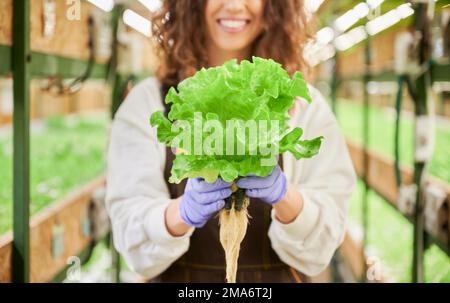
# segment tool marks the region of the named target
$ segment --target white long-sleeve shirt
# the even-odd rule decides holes
[[[164,212],[170,201],[170,196],[164,179],[165,155],[165,146],[157,141],[155,129],[150,126],[149,119],[152,113],[163,109],[159,82],[154,78],[149,78],[138,85],[132,90],[118,111],[112,125],[108,154],[108,161],[106,205],[112,222],[115,247],[123,256],[131,269],[150,279],[163,272],[189,249],[189,240],[194,228],[181,237],[174,237],[168,231],[165,224]],[[324,139],[319,154],[310,159],[297,160],[289,153],[283,154],[284,171],[289,182],[293,184],[301,194],[304,202],[303,210],[292,223],[286,224],[278,222],[272,210],[272,221],[268,234],[273,248],[283,262],[309,276],[314,276],[322,272],[330,261],[333,254],[343,240],[346,222],[347,204],[355,184],[356,178],[344,139],[339,129],[335,118],[326,102],[316,89],[309,87],[313,101],[310,105],[305,100],[297,99],[291,113],[290,125],[302,127],[305,133],[302,138],[310,139],[323,135]]]

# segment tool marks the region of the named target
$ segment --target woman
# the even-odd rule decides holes
[[[199,179],[190,179],[179,186],[167,182],[174,155],[156,140],[156,131],[149,126],[149,116],[155,111],[164,109],[163,98],[169,87],[192,75],[200,68],[220,65],[230,59],[249,59],[253,55],[273,59],[282,64],[291,73],[305,68],[302,52],[306,37],[307,25],[302,0],[209,0],[203,1],[171,0],[164,2],[162,10],[153,20],[153,36],[157,37],[162,62],[157,77],[146,80],[133,89],[119,110],[113,123],[108,158],[108,175],[107,206],[112,222],[115,246],[132,269],[154,281],[173,282],[225,282],[224,254],[220,245],[216,212],[223,207],[223,200],[231,194],[230,184],[220,180],[210,185]],[[325,269],[344,236],[346,217],[346,206],[355,183],[355,176],[345,143],[332,113],[324,100],[314,88],[310,87],[313,102],[309,105],[304,100],[297,100],[291,111],[291,125],[304,128],[304,138],[325,137],[320,154],[310,160],[296,161],[289,153],[280,158],[280,165],[267,178],[253,177],[244,178],[237,183],[251,199],[249,211],[252,217],[247,233],[241,247],[237,278],[238,282],[299,282],[301,275],[315,276]]]

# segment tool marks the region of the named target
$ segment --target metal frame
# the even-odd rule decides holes
[[[118,33],[120,18],[124,10],[124,6],[119,4],[115,6],[112,12],[112,20],[113,42],[113,51],[109,66],[108,80],[112,83],[112,87],[111,114],[111,118],[113,119],[121,103],[121,98],[122,86],[121,75],[117,73],[118,57],[118,52],[117,47],[118,41],[117,37]],[[108,242],[111,254],[111,265],[112,269],[111,274],[111,278],[113,282],[119,283],[121,279],[120,278],[121,267],[120,256],[119,252],[115,249],[113,241],[113,236],[111,231],[108,238]]]
[[[30,0],[18,0],[13,2],[13,46],[0,45],[0,76],[8,76],[12,73],[13,81],[14,104],[13,119],[13,237],[12,262],[12,282],[26,283],[30,281],[30,230],[29,226],[30,220],[30,101],[29,90],[31,78],[58,76],[64,78],[75,78],[84,73],[89,65],[88,61],[30,51]],[[89,78],[107,79],[108,73],[108,64],[94,63]],[[85,261],[89,257],[94,241],[90,246],[79,254]],[[115,266],[116,280],[119,282],[120,266]],[[54,277],[54,281],[61,281],[64,271]],[[117,89],[118,83],[113,82],[113,90]],[[119,23],[119,14],[113,21]],[[120,255],[116,252],[118,260]],[[114,105],[119,101],[113,101]]]
[[[88,65],[87,61],[30,51],[29,39],[30,27],[30,0],[16,0],[13,6],[13,46],[0,45],[0,76],[12,74],[13,78],[14,104],[13,124],[14,138],[14,182],[13,197],[14,201],[13,246],[13,253],[12,257],[14,282],[28,282],[30,273],[29,228],[29,208],[30,204],[29,183],[30,170],[29,161],[29,86],[31,77],[44,77],[56,75],[67,78],[76,77],[83,73]],[[414,251],[413,278],[415,282],[423,282],[423,258],[426,242],[433,238],[425,234],[423,223],[423,201],[420,189],[417,195],[417,207],[416,212],[412,220],[414,224]],[[432,81],[448,80],[448,63],[443,64],[432,62],[430,72],[423,75],[415,81],[418,88],[418,97],[416,101],[416,115],[426,114],[426,105],[427,101],[426,88]],[[108,78],[113,81],[112,117],[120,105],[125,77],[115,72],[116,64],[114,57],[110,65],[95,63],[90,78]],[[387,71],[373,76],[368,68],[363,77],[365,91],[364,104],[369,104],[366,89],[367,81],[395,81],[396,77],[395,72]],[[421,185],[425,163],[415,162],[414,182]],[[115,33],[122,8],[117,6],[113,13],[113,28]],[[426,4],[420,3],[415,6],[417,15],[426,13]],[[119,281],[120,265],[120,259],[116,259],[116,266],[114,272],[115,280]],[[366,65],[370,65],[370,42],[366,41]],[[364,126],[364,143],[368,142],[368,120]],[[341,81],[354,80],[361,80],[361,76],[344,77]],[[333,79],[333,89],[337,89],[339,82],[337,73]],[[420,23],[416,23],[417,30],[424,30]],[[365,109],[363,115],[368,119],[369,111]],[[363,217],[367,216],[367,202],[365,208]],[[82,253],[83,257],[88,257],[88,250]],[[57,275],[54,280],[59,281],[61,276]],[[425,62],[429,58],[422,58],[421,63]],[[369,189],[366,181],[366,188],[365,195]],[[364,224],[368,225],[367,218]]]
[[[69,58],[56,55],[45,54],[39,52],[29,51],[30,57],[33,59],[28,63],[28,71],[31,78],[42,78],[54,76],[59,76],[63,78],[76,78],[85,72],[89,64],[89,61],[84,60]],[[0,45],[0,76],[5,76],[10,74],[13,69],[11,62],[11,59],[15,51],[14,47],[4,45]],[[102,79],[106,78],[108,70],[107,64],[95,63],[92,68],[92,71],[89,78]]]
[[[434,236],[426,232],[424,224],[424,201],[422,185],[425,179],[425,174],[426,162],[415,161],[414,168],[413,182],[417,185],[416,208],[413,216],[406,218],[414,225],[414,236],[413,257],[412,276],[413,282],[423,282],[424,278],[424,252],[430,243],[435,243],[445,252],[449,255],[449,250],[447,246]],[[372,74],[368,65],[370,65],[370,37],[365,42],[365,59],[366,69],[364,75],[357,75],[347,76],[335,75],[330,83],[332,90],[337,90],[340,83],[346,81],[363,81],[364,85],[364,103],[363,114],[364,118],[363,129],[363,171],[360,177],[364,180],[365,187],[363,199],[363,225],[365,226],[364,239],[367,233],[366,229],[368,224],[367,219],[367,201],[366,196],[370,186],[366,179],[368,166],[367,163],[367,147],[369,131],[368,128],[369,106],[368,95],[366,86],[369,81],[390,82],[398,81],[398,76],[393,70],[387,70],[377,74]],[[429,55],[426,51],[428,41],[421,39],[419,48],[420,54],[420,60],[419,64],[423,65],[428,64],[429,69],[415,80],[414,85],[416,89],[416,95],[413,99],[415,104],[415,117],[423,115],[427,115],[427,91],[433,82],[444,81],[449,81],[449,76],[448,71],[450,67],[450,62],[437,62],[430,59]],[[413,5],[415,12],[413,19],[413,25],[415,30],[420,33],[422,37],[426,36],[425,32],[429,30],[429,24],[425,23],[427,11],[427,3],[420,2]],[[335,106],[336,101],[334,99],[337,92],[333,91],[332,105]],[[355,48],[360,47],[362,43],[354,47]],[[335,78],[339,79],[336,85]]]
[[[442,62],[430,61],[430,71],[429,71],[432,83],[436,82],[449,81],[449,75],[448,71],[450,70],[450,62]],[[392,70],[387,70],[377,73],[371,73],[371,81],[384,82],[398,82],[398,75]],[[350,81],[364,81],[364,74],[360,75],[356,74],[358,75],[346,76],[339,75],[339,83]]]
[[[368,183],[369,165],[368,147],[370,142],[370,113],[369,109],[370,97],[368,90],[368,85],[371,80],[371,68],[372,60],[371,41],[369,37],[365,42],[365,56],[364,58],[365,74],[363,78],[363,110],[362,114],[363,120],[362,130],[363,153],[363,174],[362,178],[364,182],[364,190],[362,200],[362,212],[363,234],[363,247],[366,247],[368,240],[369,216],[369,201],[368,196],[370,192],[370,187]],[[363,265],[365,273],[367,270],[367,265],[365,261]],[[365,250],[363,248],[363,255]]]
[[[431,79],[433,83],[436,82],[449,81],[450,62],[439,62],[431,61],[430,71],[431,75]]]
[[[28,282],[30,269],[29,232],[29,214],[30,194],[29,190],[30,182],[29,178],[30,174],[29,160],[29,91],[31,63],[32,58],[30,52],[29,38],[30,28],[30,0],[18,0],[14,2],[13,13],[13,52],[12,56],[13,76],[14,107],[13,118],[13,144],[14,148],[13,163],[13,199],[14,203],[13,212],[13,252],[12,256],[13,268],[13,282]]]
[[[0,45],[0,76],[2,76],[9,75],[12,69],[12,63],[11,56],[12,50],[11,52],[11,47],[3,45]]]
[[[57,75],[63,78],[74,78],[84,74],[89,64],[89,62],[85,60],[81,60],[46,54],[35,52],[32,53],[33,59],[31,66],[31,75],[35,78],[52,76]],[[107,74],[107,65],[105,64],[96,63],[92,66],[92,70],[89,78],[105,79]]]
[[[413,277],[413,282],[424,282],[424,263],[425,241],[425,215],[424,211],[425,205],[425,200],[423,194],[423,184],[426,162],[415,160],[414,165],[414,182],[417,186],[416,203],[415,212],[413,217],[414,227],[414,232],[413,267],[412,271]],[[419,64],[423,65],[428,63],[430,58],[430,52],[428,46],[429,41],[426,39],[431,39],[427,33],[431,30],[428,21],[428,15],[427,10],[429,5],[425,3],[417,3],[414,8],[416,12],[415,14],[414,25],[415,30],[421,33],[421,37],[419,45]],[[428,70],[419,76],[415,82],[415,97],[414,99],[416,124],[418,116],[428,115],[427,105],[427,101],[428,90],[431,85],[431,78]]]

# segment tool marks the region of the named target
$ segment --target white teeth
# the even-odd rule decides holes
[[[230,20],[220,19],[220,23],[221,25],[226,27],[235,29],[244,27],[246,25],[246,21],[244,20]]]

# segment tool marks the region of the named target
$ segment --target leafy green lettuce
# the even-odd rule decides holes
[[[177,154],[172,167],[170,182],[178,183],[185,178],[203,177],[207,182],[214,182],[219,176],[226,181],[230,182],[241,176],[254,175],[263,177],[269,175],[277,163],[278,155],[287,151],[291,152],[296,159],[309,158],[317,154],[323,137],[318,137],[311,140],[300,140],[303,132],[301,128],[295,128],[289,132],[288,122],[289,118],[288,111],[294,104],[294,98],[299,96],[311,103],[311,99],[306,84],[300,72],[296,72],[291,79],[281,65],[272,60],[253,57],[252,61],[243,61],[239,64],[234,59],[218,67],[202,69],[193,76],[184,80],[175,88],[171,87],[164,101],[172,106],[167,118],[162,111],[153,113],[150,120],[151,125],[157,128],[158,140],[173,148],[189,151]],[[199,128],[204,142],[208,136],[216,139],[199,147],[204,152],[200,154],[193,151],[200,146],[195,138],[195,126],[195,117],[208,121],[215,120],[217,126],[222,126],[221,131],[214,128]],[[266,126],[259,129],[256,136],[246,128],[246,122]],[[226,123],[235,123],[237,132],[226,133]],[[186,140],[180,142],[179,137],[190,134]],[[227,148],[233,149],[234,153],[227,154]],[[235,154],[239,148],[245,153]]]

